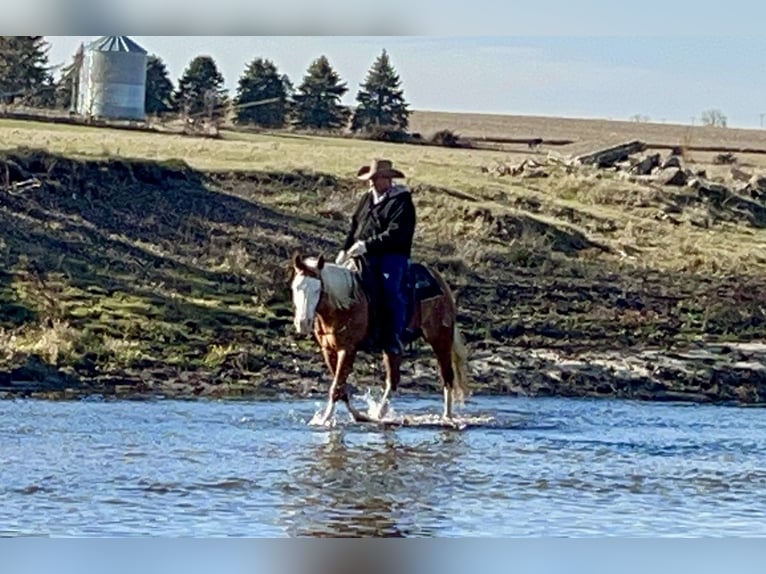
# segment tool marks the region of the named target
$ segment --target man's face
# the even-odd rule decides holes
[[[370,189],[374,189],[376,193],[381,194],[387,191],[391,184],[391,179],[389,178],[379,176],[375,176],[369,180],[369,185]]]

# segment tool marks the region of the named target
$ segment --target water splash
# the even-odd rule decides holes
[[[380,392],[380,396],[376,397],[378,393],[368,388],[365,394],[360,398],[367,404],[367,416],[374,420],[384,422],[396,420],[397,414],[391,404],[390,400],[383,403],[382,398],[382,392]]]
[[[317,403],[316,406],[315,411],[308,423],[309,426],[316,426],[331,429],[336,427],[338,423],[337,418],[337,407],[331,418],[325,422],[322,421],[326,407],[326,405],[322,403]]]

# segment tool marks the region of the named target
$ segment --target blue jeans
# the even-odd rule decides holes
[[[402,335],[406,326],[407,302],[405,291],[406,287],[406,275],[409,265],[409,258],[404,255],[389,254],[380,256],[370,256],[366,257],[371,277],[371,281],[376,283],[378,298],[379,312],[375,314],[380,322],[382,328],[381,341],[384,350],[397,353],[401,352],[401,343]]]

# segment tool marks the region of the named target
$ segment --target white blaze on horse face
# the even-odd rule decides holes
[[[321,290],[321,280],[299,273],[295,277],[292,283],[293,302],[295,309],[294,325],[297,333],[303,335],[309,334],[311,331],[317,306],[320,298]]]

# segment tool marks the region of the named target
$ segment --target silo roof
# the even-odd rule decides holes
[[[109,52],[128,52],[147,53],[145,49],[132,40],[127,36],[103,36],[93,42],[88,46],[90,50]]]

